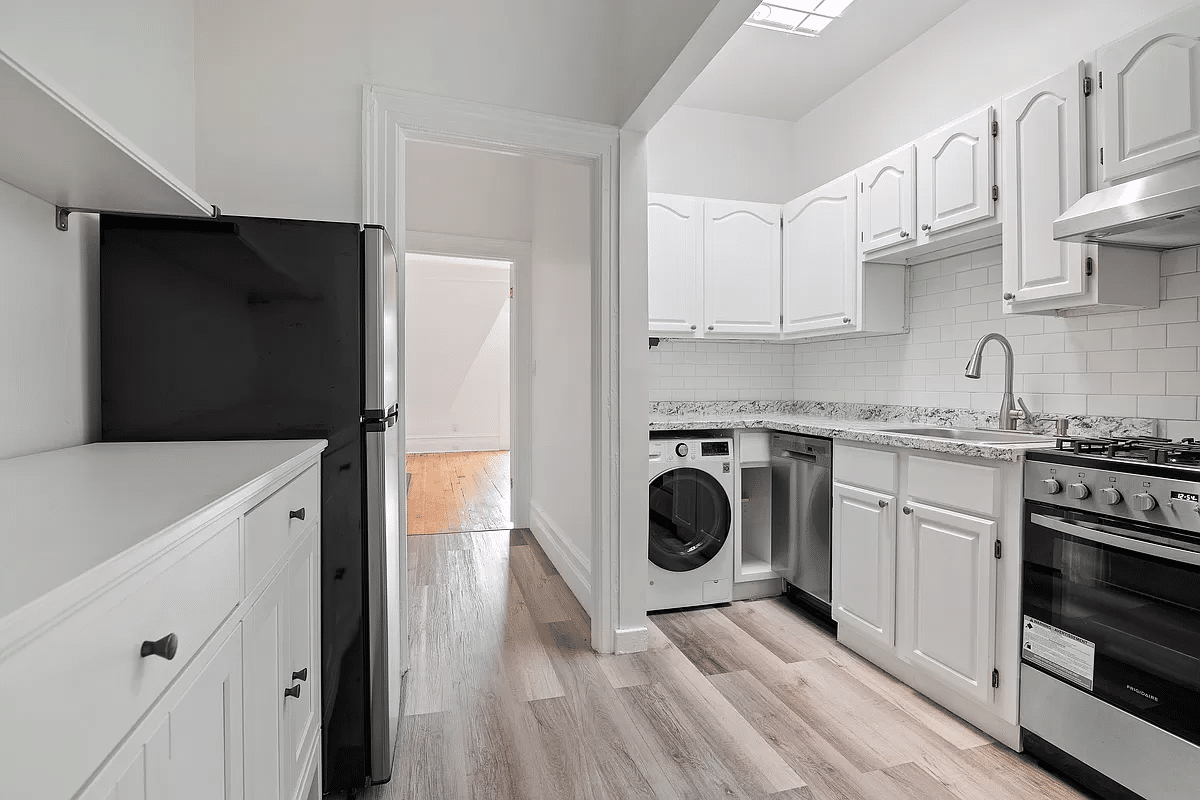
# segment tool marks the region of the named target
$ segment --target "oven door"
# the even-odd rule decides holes
[[[1171,543],[1152,527],[1027,503],[1024,543],[1022,652],[1024,662],[1191,742],[1200,744],[1200,541]]]

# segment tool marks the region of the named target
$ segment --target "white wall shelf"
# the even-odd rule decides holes
[[[214,217],[217,210],[57,85],[0,51],[0,108],[4,108],[4,122],[0,129],[0,179],[59,208],[56,223],[60,229],[66,229],[66,211],[103,211],[200,217]]]

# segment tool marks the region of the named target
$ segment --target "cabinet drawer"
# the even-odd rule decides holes
[[[246,589],[252,590],[295,540],[296,536],[306,530],[317,521],[320,511],[320,486],[319,465],[313,465],[246,514],[245,521],[246,553]]]
[[[839,445],[835,445],[833,457],[833,471],[835,480],[852,485],[873,489],[889,493],[897,493],[897,472],[898,454],[891,452]]]
[[[0,663],[0,710],[5,722],[0,728],[0,747],[6,766],[0,773],[0,797],[71,797],[182,670],[238,604],[241,598],[238,521],[233,521],[209,537],[203,534],[180,546],[187,552],[163,557],[174,561],[167,567],[155,561],[100,595]],[[142,642],[162,638],[174,633],[178,639],[174,659],[141,655]]]
[[[936,505],[972,511],[994,518],[998,516],[998,493],[997,488],[1000,477],[996,468],[950,460],[933,459],[913,456],[909,458],[908,493],[910,499],[929,502]]]

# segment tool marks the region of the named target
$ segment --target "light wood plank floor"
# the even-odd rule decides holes
[[[409,540],[413,646],[393,781],[360,795],[371,800],[561,800],[772,798],[779,800],[1077,800],[1086,796],[1008,750],[851,653],[778,598],[652,616],[648,652],[604,657],[590,651],[589,619],[529,533],[516,531],[416,537]]]
[[[507,529],[512,527],[511,507],[510,457],[508,451],[481,451],[407,455],[406,470],[412,476],[408,491],[408,535]]]

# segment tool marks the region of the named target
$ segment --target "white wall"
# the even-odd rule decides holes
[[[99,437],[97,294],[95,276],[96,222],[86,215],[73,216],[69,233],[58,232],[52,224],[54,207],[0,182],[0,458],[82,444]],[[56,3],[0,0],[0,49],[35,68],[96,113],[184,182],[193,183],[195,168],[194,129],[193,0],[117,0],[101,3],[66,0]]]
[[[56,0],[0,0],[0,48],[21,62],[32,64],[189,186],[195,184],[195,121],[194,0]]]
[[[790,190],[794,182],[789,168],[794,160],[795,133],[793,123],[674,105],[647,135],[647,166],[649,191],[751,201],[785,203],[797,195]]]
[[[540,518],[556,538],[560,538],[575,552],[567,554],[590,572],[592,522],[591,257],[591,172],[585,167],[557,161],[537,160],[534,169],[534,222],[532,258],[533,332],[533,446],[532,518],[536,529]],[[555,562],[570,584],[567,565]],[[590,608],[590,597],[579,597],[585,608]],[[553,547],[545,547],[554,558]]]
[[[417,142],[408,144],[406,156],[406,210],[408,230],[524,242],[531,242],[533,223],[533,159],[466,148]]]
[[[1095,49],[1194,0],[1005,0],[973,0],[800,120],[795,127],[794,196],[852,170],[960,116],[1051,75],[1080,60],[1090,60]]]
[[[406,452],[437,452],[509,449],[510,331],[509,301],[510,269],[507,263],[408,254],[406,261],[405,291],[406,309],[405,366],[406,374]]]

